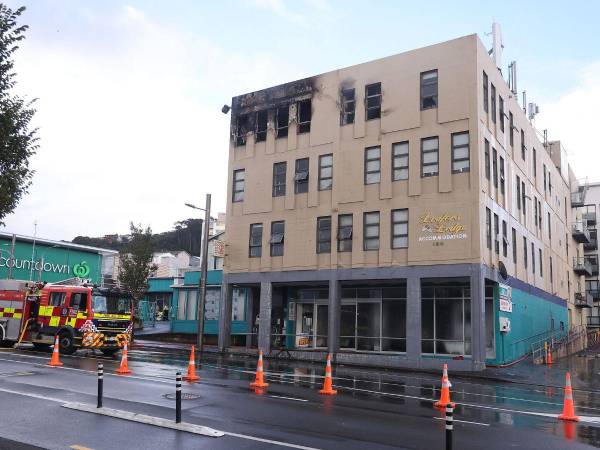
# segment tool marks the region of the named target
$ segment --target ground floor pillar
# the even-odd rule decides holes
[[[329,281],[329,292],[328,315],[328,336],[327,340],[328,344],[328,352],[333,354],[338,352],[340,339],[341,303],[341,288],[340,283],[334,273]]]
[[[473,370],[482,370],[485,368],[486,351],[486,332],[485,325],[486,321],[485,306],[485,282],[483,270],[480,265],[473,265],[470,278],[471,292],[471,346]]]
[[[246,321],[247,325],[246,344],[246,348],[251,348],[252,346],[253,328],[254,324],[253,320],[254,314],[254,290],[251,286],[245,289],[247,294],[246,301]]]
[[[260,287],[260,308],[259,319],[258,342],[258,348],[268,355],[271,349],[271,323],[272,301],[272,291],[273,287],[271,282],[261,282]]]
[[[407,324],[406,335],[406,353],[409,361],[413,361],[417,368],[421,357],[421,337],[422,333],[421,324],[421,280],[416,270],[410,270],[406,280],[407,288],[407,293],[406,320]]]
[[[231,342],[231,325],[232,293],[232,285],[223,280],[223,283],[221,289],[221,302],[219,314],[219,324],[218,347],[220,352],[226,351]]]

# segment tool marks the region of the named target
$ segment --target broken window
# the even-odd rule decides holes
[[[235,145],[237,146],[246,145],[246,137],[248,130],[248,115],[240,115],[237,119],[236,127],[235,132]]]
[[[306,133],[310,132],[311,116],[311,99],[306,99],[298,102],[298,134],[302,133]]]
[[[283,221],[271,222],[270,254],[270,256],[283,256],[284,246],[284,240],[285,222]]]
[[[376,119],[381,117],[381,108],[382,98],[381,87],[381,83],[373,83],[375,84],[365,85],[365,98],[366,120]]]
[[[436,108],[438,103],[438,74],[436,69],[431,71],[421,73],[421,110]]]
[[[277,108],[277,118],[276,116],[277,130],[276,137],[288,137],[289,113],[289,106],[285,105]]]
[[[265,111],[258,111],[256,114],[255,142],[266,141],[267,131],[268,115],[268,111],[264,110]]]
[[[338,216],[338,231],[337,235],[338,241],[338,252],[352,252],[353,216],[352,214],[344,214]]]
[[[354,123],[355,109],[355,91],[354,87],[349,89],[342,89],[341,94],[341,125],[351,124]]]
[[[295,183],[295,192],[296,194],[308,192],[309,168],[309,158],[305,158],[296,160],[295,165],[295,175],[294,179]]]

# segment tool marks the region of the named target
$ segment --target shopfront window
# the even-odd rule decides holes
[[[470,307],[471,301],[469,279],[423,279],[421,284],[422,318],[422,353],[440,355],[471,355],[471,326]]]
[[[379,352],[383,351],[396,352],[406,352],[406,286],[387,287],[375,286],[369,287],[343,288],[342,293],[340,332],[340,345],[342,349]]]
[[[294,310],[291,316],[295,321],[295,348],[302,349],[326,348],[328,337],[328,289],[298,289],[292,296],[289,307]]]

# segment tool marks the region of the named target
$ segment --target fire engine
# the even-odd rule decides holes
[[[130,341],[133,327],[133,299],[130,294],[118,289],[100,288],[77,279],[54,284],[13,280],[0,280],[0,346],[12,346],[17,342],[31,342],[36,349],[47,349],[54,341],[58,335],[60,352],[64,354],[73,354],[78,348],[99,349],[106,355],[112,355]]]

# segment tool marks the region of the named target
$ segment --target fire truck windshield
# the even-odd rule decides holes
[[[92,309],[95,313],[104,314],[119,314],[123,315],[131,313],[131,302],[129,299],[110,296],[108,297],[100,295],[94,295],[92,298]]]

